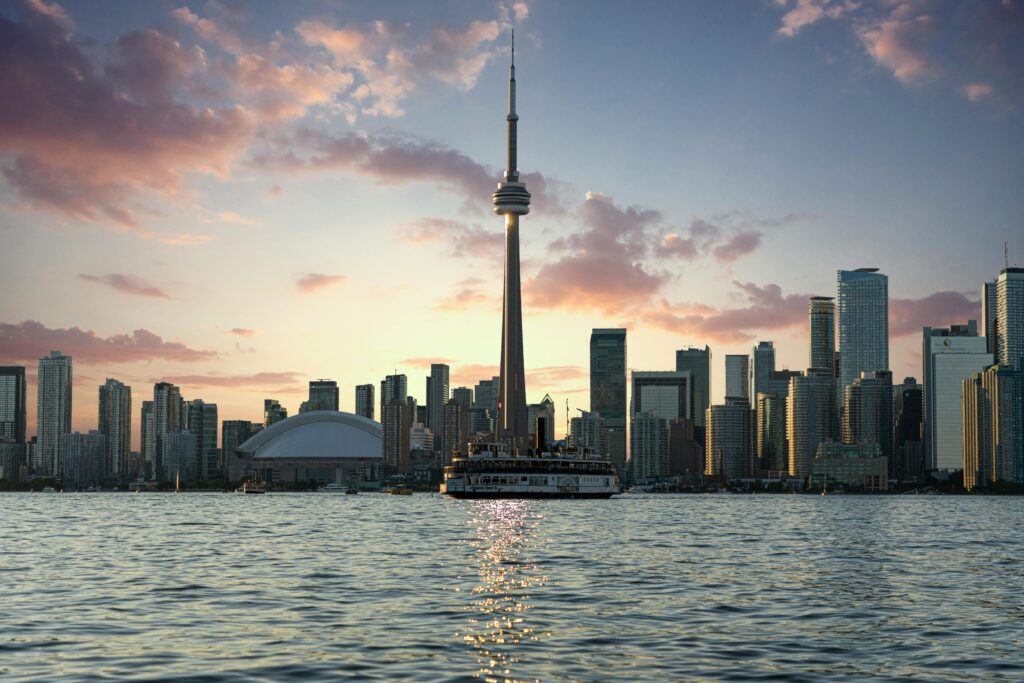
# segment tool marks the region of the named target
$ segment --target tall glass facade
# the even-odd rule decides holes
[[[996,354],[1000,364],[1010,366],[1019,371],[1024,365],[1024,268],[1005,268],[996,279],[996,323],[997,335]]]
[[[863,373],[889,369],[888,342],[888,277],[872,268],[866,268],[853,271],[838,271],[837,284],[838,288],[839,382],[837,394],[840,402],[846,387]]]
[[[827,369],[834,372],[835,358],[835,305],[832,297],[815,296],[810,299],[808,307],[809,323],[809,354],[808,367]]]
[[[704,349],[690,347],[676,351],[676,371],[689,371],[691,375],[690,405],[692,406],[692,418],[698,430],[699,441],[703,443],[704,439],[703,434],[707,409],[710,405],[710,396],[711,392],[710,371],[712,354],[710,349],[707,345]]]
[[[0,371],[0,441],[6,440],[22,444],[26,442],[26,391],[25,368],[20,366],[1,366]]]
[[[627,354],[626,339],[627,333],[626,329],[617,328],[613,329],[593,329],[590,341],[590,410],[601,415],[608,433],[608,447],[610,458],[622,475],[626,462],[626,422],[627,414],[626,379],[626,362]]]

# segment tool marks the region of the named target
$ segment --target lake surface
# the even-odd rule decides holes
[[[634,495],[602,501],[457,501],[436,496],[286,494],[259,496],[222,494],[0,494],[0,678],[7,680],[317,681],[322,680],[522,681],[718,679],[828,681],[865,678],[909,680],[1021,680],[1024,676],[1024,498],[922,496]]]

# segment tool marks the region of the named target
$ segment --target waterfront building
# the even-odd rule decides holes
[[[473,408],[474,402],[473,389],[469,387],[457,387],[451,390],[451,398],[459,401],[462,405],[468,409]]]
[[[749,377],[750,369],[749,364],[750,358],[746,355],[737,355],[731,354],[725,356],[725,374],[726,398],[745,398],[749,401]]]
[[[923,411],[923,387],[912,377],[907,377],[895,390],[895,406],[894,457],[896,461],[897,478],[902,481],[917,481],[922,477],[925,469],[922,435]]]
[[[218,409],[216,404],[207,403],[199,398],[188,403],[188,429],[196,438],[197,458],[196,479],[218,479],[223,476],[220,463],[220,454],[217,448],[218,426]]]
[[[785,429],[785,399],[774,393],[758,392],[756,399],[755,424],[755,445],[756,463],[761,470],[778,471],[788,470],[787,461]]]
[[[704,451],[702,446],[695,440],[694,421],[690,419],[680,418],[667,421],[668,449],[668,474],[671,476],[703,474],[705,470]]]
[[[964,486],[969,490],[984,488],[997,481],[1024,483],[1024,385],[1021,371],[1005,365],[993,365],[982,372],[976,372],[962,382],[962,415]]]
[[[39,461],[30,464],[46,476],[60,477],[63,460],[63,435],[71,432],[72,416],[72,388],[73,382],[72,357],[63,355],[58,351],[52,351],[49,355],[38,360],[37,426],[37,454]]]
[[[336,381],[327,379],[318,379],[309,381],[309,385],[307,406],[307,410],[322,410],[339,411],[339,389]]]
[[[371,420],[375,419],[375,388],[373,384],[365,384],[355,386],[355,414],[356,414]]]
[[[383,465],[387,474],[407,474],[411,472],[410,448],[410,429],[414,412],[410,409],[410,405],[405,399],[395,396],[384,407],[382,415],[383,419]]]
[[[635,415],[642,412],[651,412],[662,419],[669,420],[679,418],[692,418],[690,399],[691,372],[687,371],[632,371],[632,385],[631,414]]]
[[[627,378],[627,330],[623,328],[594,328],[590,338],[590,410],[592,414],[599,414],[607,431],[607,444],[609,457],[619,473],[620,478],[624,478],[627,458]]]
[[[131,387],[117,380],[108,378],[104,385],[99,386],[98,415],[98,432],[104,436],[106,451],[105,456],[104,479],[122,481],[129,478],[129,465],[131,458]]]
[[[167,433],[174,432],[187,428],[187,413],[179,388],[171,383],[162,382],[154,384],[153,413],[153,418],[155,442],[155,478],[159,480],[167,480],[170,471],[167,466],[164,437]]]
[[[805,375],[792,377],[787,398],[787,423],[786,428],[788,453],[787,460],[790,475],[796,477],[807,477],[811,471],[811,467],[818,445],[835,439],[837,432],[836,405],[834,399],[835,388],[833,375],[826,369],[809,368]]]
[[[982,311],[980,335],[986,338],[988,352],[992,354],[994,358],[999,359],[997,346],[998,340],[998,309],[997,278],[983,283],[982,291]]]
[[[441,453],[445,422],[445,407],[450,397],[450,383],[449,379],[450,369],[448,365],[439,363],[432,363],[430,375],[426,379],[426,426],[432,430],[435,440],[433,451]]]
[[[443,414],[443,430],[439,460],[441,465],[449,465],[454,455],[467,455],[470,438],[469,417],[469,408],[471,401],[464,403],[464,399],[452,398],[445,404]]]
[[[831,490],[839,488],[871,492],[883,492],[888,490],[888,459],[881,453],[881,449],[877,443],[842,444],[834,442],[823,442],[817,447],[809,477],[809,487]]]
[[[380,390],[381,418],[382,424],[384,419],[384,406],[388,405],[394,398],[405,401],[408,396],[408,387],[407,376],[403,374],[387,375],[381,383]]]
[[[528,433],[520,278],[519,237],[519,217],[528,214],[531,196],[520,179],[517,164],[517,127],[519,118],[516,112],[516,88],[513,46],[509,83],[509,112],[507,116],[507,162],[503,180],[493,195],[494,211],[505,218],[505,239],[504,286],[499,384],[499,397],[496,420],[496,438],[510,447],[514,451],[524,451],[528,443]]]
[[[471,435],[493,434],[493,418],[491,413],[486,409],[475,404],[469,411],[469,427]]]
[[[263,424],[246,420],[224,420],[221,424],[221,467],[225,477],[231,481],[235,481],[240,478],[240,471],[238,467],[231,467],[236,460],[236,450],[256,434],[263,430]]]
[[[0,439],[0,480],[18,481],[22,475],[22,470],[26,463],[26,444],[7,439]]]
[[[26,429],[26,418],[27,410],[25,368],[21,366],[0,366],[0,441],[8,441],[20,444],[25,444],[27,438]]]
[[[1024,369],[1024,268],[1008,267],[1002,270],[996,281],[997,312],[996,317],[997,343],[996,361],[1001,365],[1006,365],[1018,370]]]
[[[264,399],[264,427],[268,427],[276,423],[284,420],[288,418],[287,410],[276,399]]]
[[[198,436],[187,429],[179,429],[163,434],[161,439],[162,443],[165,468],[164,480],[173,482],[178,481],[182,483],[199,479]]]
[[[852,271],[838,271],[837,282],[838,295],[839,383],[836,393],[840,402],[846,387],[864,372],[889,369],[888,342],[888,277],[873,268],[862,268]]]
[[[580,415],[570,420],[570,434],[572,446],[592,449],[597,456],[609,456],[609,447],[608,430],[603,416],[596,412],[580,411]]]
[[[433,432],[422,423],[418,421],[414,421],[410,428],[410,447],[411,451],[419,451],[425,454],[434,455],[434,437]]]
[[[549,449],[554,442],[555,426],[555,404],[549,395],[545,394],[541,402],[529,405],[527,411],[529,442],[532,447],[543,451]]]
[[[844,393],[844,407],[842,415],[842,440],[844,444],[877,443],[880,447],[880,452],[892,469],[888,477],[895,479],[897,475],[893,458],[894,450],[894,397],[891,371],[885,371],[862,372],[860,377],[847,386]]]
[[[100,486],[105,477],[106,459],[106,438],[98,431],[92,430],[86,434],[75,432],[61,435],[62,447],[60,451],[63,459],[61,467],[63,488],[71,490]]]
[[[695,438],[703,445],[706,409],[710,406],[711,388],[711,366],[712,354],[710,347],[706,346],[702,349],[690,347],[676,351],[676,372],[689,372],[692,378],[689,395],[690,414],[685,417],[693,418],[695,425]]]
[[[633,415],[631,421],[631,443],[629,464],[632,482],[642,482],[667,476],[669,472],[668,431],[668,420],[651,411],[642,411]]]
[[[956,471],[963,467],[962,398],[962,382],[976,372],[981,371],[993,363],[992,354],[988,352],[987,341],[978,335],[975,321],[971,320],[965,325],[954,325],[948,328],[923,328],[922,358],[924,407],[923,426],[925,456],[928,470]]]
[[[474,389],[474,406],[486,409],[492,418],[496,415],[498,399],[498,390],[500,382],[500,377],[494,377],[488,380],[482,380],[478,382]]]
[[[756,410],[756,402],[758,393],[767,391],[768,382],[772,373],[775,369],[776,357],[773,341],[759,341],[757,346],[753,347],[751,354],[750,379],[748,388],[751,401],[751,407]]]
[[[156,436],[153,401],[143,401],[141,408],[140,430],[141,460],[141,475],[148,480],[153,480],[157,479],[156,462]]]
[[[729,481],[750,477],[757,473],[754,463],[754,414],[746,397],[739,397],[726,397],[724,405],[710,405],[706,415],[707,428],[705,450],[706,474]]]
[[[808,307],[809,329],[808,367],[821,368],[827,369],[835,373],[836,369],[835,324],[835,306],[833,297],[814,296],[809,299]]]

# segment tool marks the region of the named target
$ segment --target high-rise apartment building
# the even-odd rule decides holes
[[[105,438],[100,432],[93,430],[86,434],[75,432],[62,435],[61,462],[62,484],[67,491],[100,486],[105,478],[106,445]]]
[[[877,443],[890,468],[889,478],[897,478],[894,457],[894,398],[891,371],[874,371],[869,373],[865,372],[844,390],[844,407],[842,415],[842,442],[848,444]]]
[[[470,387],[457,387],[451,390],[451,398],[457,400],[468,409],[474,405],[474,400],[473,389]]]
[[[888,277],[878,272],[876,268],[862,268],[852,271],[838,271],[837,284],[838,288],[839,384],[837,388],[837,400],[841,403],[844,389],[864,372],[889,369],[888,340]]]
[[[1024,268],[1009,267],[1003,269],[996,280],[996,290],[997,308],[996,319],[997,343],[996,359],[1000,365],[1006,365],[1018,370],[1024,369]]]
[[[246,420],[224,420],[221,424],[221,448],[223,455],[223,461],[226,462],[237,448],[250,438],[261,431],[264,426],[260,423],[256,423]]]
[[[278,400],[272,399],[264,399],[264,427],[269,427],[278,422],[285,420],[288,416],[287,409],[282,406]]]
[[[178,429],[164,434],[162,438],[165,474],[164,479],[168,481],[178,481],[183,482],[192,481],[199,478],[198,437],[187,429]]]
[[[141,469],[143,478],[154,481],[157,477],[156,466],[156,434],[153,401],[143,401],[141,408],[140,431],[140,440],[142,465]]]
[[[161,382],[154,385],[153,414],[154,431],[156,448],[155,469],[157,480],[168,480],[168,471],[165,448],[165,435],[172,432],[176,432],[187,427],[187,413],[179,388],[171,383]]]
[[[706,409],[710,406],[711,388],[711,368],[712,354],[710,347],[706,346],[702,349],[690,347],[676,351],[676,372],[687,371],[691,373],[692,382],[690,391],[689,404],[692,408],[689,416],[694,420],[695,428],[695,438],[703,445]]]
[[[672,476],[703,474],[705,470],[704,449],[695,439],[693,419],[680,418],[668,421],[667,431],[668,437],[668,474]]]
[[[835,306],[833,297],[814,296],[809,299],[808,307],[809,325],[809,354],[808,367],[828,369],[834,373],[836,360],[835,333]]]
[[[749,364],[750,360],[749,356],[731,354],[725,356],[725,376],[726,398],[743,398],[749,400],[749,377],[750,369]]]
[[[993,354],[994,358],[999,358],[997,346],[998,334],[997,328],[998,310],[997,279],[983,283],[982,291],[982,305],[980,334],[986,338],[989,352]]]
[[[837,407],[834,399],[835,383],[833,376],[827,369],[810,368],[805,375],[791,378],[787,401],[787,443],[788,451],[787,462],[791,476],[800,477],[809,476],[818,445],[825,442],[835,440],[837,433]]]
[[[923,426],[926,469],[950,471],[962,469],[963,464],[962,403],[962,381],[992,364],[993,360],[985,338],[978,336],[976,322],[972,320],[965,325],[954,325],[949,328],[923,328],[922,362],[923,366],[924,419]]]
[[[469,424],[469,413],[471,401],[465,401],[465,396],[460,397],[453,397],[444,405],[440,457],[441,464],[447,465],[451,463],[451,459],[456,455],[467,455],[470,431]]]
[[[898,479],[902,481],[917,481],[922,477],[925,469],[922,429],[923,417],[923,387],[912,377],[908,377],[894,390],[895,402],[894,454]]]
[[[757,464],[760,469],[775,471],[788,470],[787,459],[785,429],[785,398],[780,399],[779,394],[773,393],[759,392],[756,398],[755,425],[755,451]]]
[[[308,410],[318,410],[339,411],[339,389],[336,381],[327,379],[318,379],[309,381],[308,398]]]
[[[384,418],[384,412],[383,407],[387,405],[395,398],[405,401],[408,396],[408,387],[407,376],[403,374],[387,375],[381,382],[380,389],[380,399],[382,423]],[[413,419],[414,415],[409,418]]]
[[[757,394],[766,391],[771,374],[775,371],[776,357],[773,341],[760,341],[752,350],[751,355],[749,390],[752,408],[756,409]]]
[[[217,405],[197,399],[188,403],[188,428],[196,440],[196,454],[197,460],[196,477],[200,479],[217,479],[223,476],[220,453],[217,448],[218,426],[218,412]]]
[[[427,410],[427,419],[426,426],[432,430],[435,439],[434,448],[435,452],[441,451],[443,438],[444,424],[444,407],[450,397],[449,365],[434,363],[431,367],[431,372],[427,380],[426,402]]]
[[[627,360],[627,330],[622,328],[594,328],[590,338],[590,411],[601,415],[607,431],[609,457],[617,469],[620,477],[624,477],[627,458],[627,380],[626,376]]]
[[[49,355],[38,360],[37,431],[37,455],[39,462],[31,464],[45,475],[60,477],[63,464],[64,435],[70,433],[72,424],[72,388],[73,382],[72,357],[63,355],[58,351],[52,351]]]
[[[592,449],[597,456],[608,457],[608,433],[602,416],[595,412],[580,411],[580,416],[570,419],[570,438],[572,446]]]
[[[711,405],[707,411],[706,420],[707,428],[705,450],[706,474],[729,481],[750,477],[756,473],[756,467],[754,463],[755,447],[754,440],[754,414],[746,397],[726,397],[724,405]]]
[[[412,423],[412,415],[409,403],[402,397],[394,396],[384,405],[382,413],[383,439],[383,465],[386,472],[390,474],[399,473],[406,474],[411,472],[410,443],[410,430]]]
[[[132,414],[131,387],[117,380],[108,378],[105,383],[99,387],[98,416],[98,430],[105,440],[105,480],[122,481],[129,477],[129,465],[131,458],[131,420]]]
[[[355,386],[355,413],[372,420],[375,419],[375,388],[373,384],[365,384]]]
[[[977,372],[962,382],[962,415],[964,486],[969,490],[986,487],[996,481],[1024,483],[1024,389],[1023,372],[1006,365],[993,365],[982,372]]]
[[[492,419],[496,415],[498,398],[499,377],[493,377],[492,379],[486,380],[482,380],[475,386],[474,393],[474,407],[478,407],[487,410]]]
[[[629,466],[632,482],[641,482],[669,475],[668,420],[650,411],[643,411],[632,415],[631,422],[631,442]]]
[[[11,441],[23,445],[26,441],[26,412],[27,414],[25,368],[21,366],[0,366],[0,441]]]

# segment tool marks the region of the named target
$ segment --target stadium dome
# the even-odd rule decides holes
[[[296,415],[276,423],[253,436],[235,450],[239,455],[263,459],[284,458],[305,458],[328,459],[355,458],[380,458],[382,453],[382,428],[379,422],[350,413],[334,411],[312,411]]]

